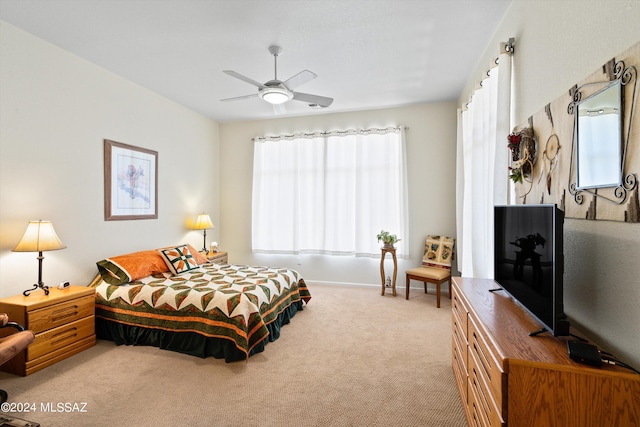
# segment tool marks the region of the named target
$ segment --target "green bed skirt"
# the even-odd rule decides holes
[[[225,359],[226,363],[247,359],[247,355],[235,346],[232,340],[221,338],[211,338],[192,332],[177,332],[127,325],[101,318],[96,318],[96,338],[113,341],[117,345],[140,345],[153,346],[203,358],[212,357],[219,359]],[[281,326],[288,324],[298,310],[303,310],[303,301],[298,301],[284,309],[274,321],[266,325],[269,335],[252,349],[248,356],[264,351],[266,344],[277,340],[280,335]]]

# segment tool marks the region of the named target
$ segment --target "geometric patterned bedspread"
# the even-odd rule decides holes
[[[160,273],[137,280],[125,285],[110,285],[101,280],[96,280],[96,316],[123,324],[177,332],[193,332],[209,337],[223,338],[233,341],[236,347],[248,355],[255,346],[269,335],[266,325],[272,322],[286,307],[301,300],[307,303],[312,298],[304,281],[296,270],[237,265],[204,264],[197,269],[178,275]]]

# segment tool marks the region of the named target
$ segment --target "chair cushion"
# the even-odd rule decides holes
[[[407,275],[417,276],[423,278],[435,280],[442,280],[448,278],[451,274],[450,270],[445,269],[436,267],[420,267],[418,268],[410,269],[406,271]]]

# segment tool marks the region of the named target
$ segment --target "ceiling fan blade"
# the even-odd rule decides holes
[[[333,101],[333,98],[303,93],[297,92],[293,92],[293,99],[305,102],[312,104],[316,104],[323,107],[327,107],[331,105]]]
[[[284,82],[285,86],[291,90],[316,78],[317,76],[316,74],[308,70],[304,70],[293,76]]]
[[[247,99],[254,98],[258,96],[258,94],[250,94],[252,95],[247,95],[236,97],[222,99],[219,101],[233,101]]]
[[[236,72],[231,70],[223,70],[223,72],[231,76],[244,81],[248,83],[258,87],[258,88],[262,88],[266,87],[262,84],[254,80]]]

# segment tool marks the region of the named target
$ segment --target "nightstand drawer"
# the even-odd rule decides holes
[[[92,295],[57,304],[41,309],[32,311],[27,314],[28,318],[27,322],[28,328],[36,334],[59,326],[68,324],[82,318],[94,315],[95,311],[95,297]]]
[[[90,337],[95,335],[95,316],[90,316],[43,332],[36,335],[34,342],[27,348],[27,361],[33,360],[42,356],[47,355],[57,350],[71,345],[85,338]]]
[[[210,252],[206,255],[209,261],[210,262],[216,264],[228,264],[228,253],[226,252]]]

